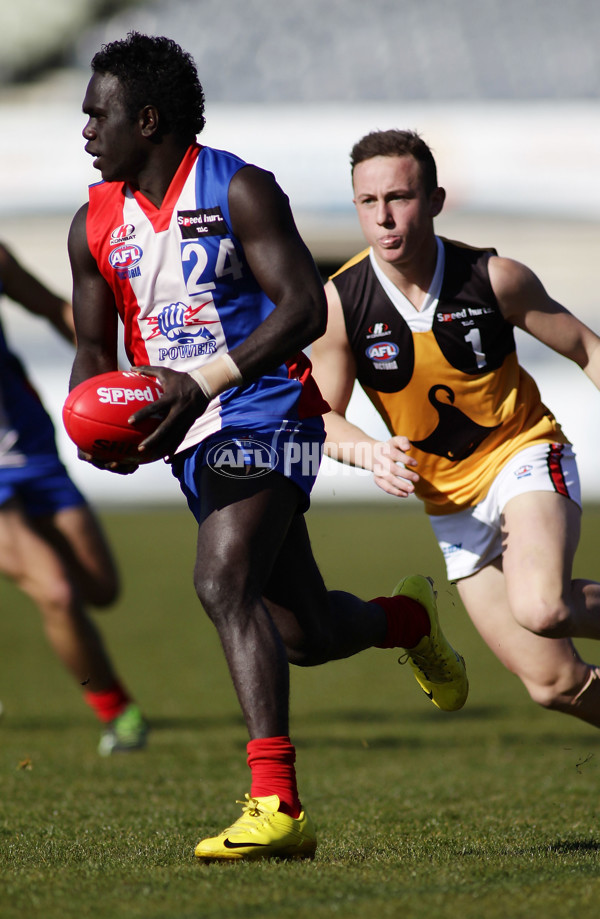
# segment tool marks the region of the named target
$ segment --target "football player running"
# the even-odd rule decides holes
[[[521,679],[534,702],[600,727],[600,668],[583,661],[573,645],[572,638],[600,638],[600,583],[572,577],[573,560],[580,536],[581,506],[579,478],[571,445],[551,412],[543,405],[535,382],[518,363],[513,332],[516,326],[579,365],[596,386],[600,387],[600,341],[597,335],[550,296],[532,270],[489,249],[478,249],[435,236],[434,220],[444,207],[445,190],[438,186],[436,165],[428,145],[413,131],[375,131],[358,141],[351,153],[354,202],[368,248],[344,265],[326,284],[329,313],[328,330],[311,351],[315,377],[332,410],[325,418],[328,455],[373,470],[378,486],[400,499],[415,494],[423,501],[446,562],[448,579],[457,582],[459,594],[477,630],[502,663]],[[391,430],[389,441],[377,442],[345,417],[354,381],[358,380]]]
[[[408,648],[419,683],[441,709],[461,708],[468,692],[464,663],[439,630],[432,586],[424,576],[406,577],[392,596],[367,602],[341,591],[327,592],[311,551],[304,515],[318,467],[324,434],[322,413],[327,410],[302,349],[326,330],[326,303],[318,271],[294,224],[288,201],[271,174],[231,154],[196,143],[204,124],[204,97],[193,59],[169,38],[131,34],[102,48],[92,59],[93,72],[84,100],[86,148],[105,181],[91,188],[89,201],[74,218],[69,243],[74,282],[74,305],[78,345],[70,385],[117,367],[117,321],[122,318],[130,363],[161,380],[164,421],[141,448],[168,457],[198,524],[195,588],[203,607],[217,629],[250,738],[247,749],[252,784],[240,818],[222,833],[200,840],[195,851],[199,859],[258,859],[270,856],[311,858],[316,848],[315,829],[299,798],[288,719],[289,662],[307,666],[349,656],[374,645]],[[269,458],[270,467],[256,461],[258,455]]]

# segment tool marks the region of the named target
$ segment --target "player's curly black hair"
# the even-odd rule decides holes
[[[159,130],[163,133],[171,133],[191,141],[204,128],[204,94],[193,58],[174,41],[163,36],[149,36],[131,30],[126,38],[102,45],[91,61],[92,70],[97,73],[111,74],[118,78],[124,90],[124,102],[133,120],[145,105],[154,105],[159,113]]]

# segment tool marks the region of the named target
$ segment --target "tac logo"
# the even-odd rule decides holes
[[[254,478],[266,475],[278,465],[278,456],[275,450],[265,443],[255,438],[241,438],[229,439],[215,445],[208,450],[207,457],[207,465],[220,475],[233,478],[242,476]]]
[[[119,244],[131,239],[135,236],[135,226],[131,224],[125,224],[115,228],[111,233],[110,240],[110,246]]]
[[[366,350],[366,354],[368,358],[375,362],[387,362],[393,360],[399,353],[399,346],[392,342],[384,342],[380,343],[375,343],[369,346]]]
[[[514,474],[517,479],[521,479],[527,477],[531,475],[533,471],[533,466],[530,464],[524,464],[515,470]]]
[[[112,268],[118,271],[126,272],[138,264],[142,257],[143,253],[142,249],[138,246],[134,244],[126,244],[119,246],[111,251],[109,258],[109,262]]]

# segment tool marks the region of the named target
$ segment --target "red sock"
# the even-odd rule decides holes
[[[100,721],[107,722],[114,720],[125,708],[131,701],[130,697],[120,683],[116,682],[109,689],[98,692],[89,691],[85,691],[84,696],[86,702],[95,712]]]
[[[387,630],[384,642],[375,646],[381,648],[414,648],[423,637],[430,634],[431,624],[426,610],[420,603],[411,598],[403,596],[396,596],[392,597],[379,597],[370,601],[382,607],[386,615],[387,623]]]
[[[249,741],[247,745],[247,761],[252,773],[251,797],[264,797],[275,794],[280,798],[279,810],[294,818],[298,817],[302,809],[298,794],[295,769],[295,748],[287,736],[260,738]]]

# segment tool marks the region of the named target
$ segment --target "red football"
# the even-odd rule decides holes
[[[81,450],[100,461],[132,462],[137,464],[150,461],[137,452],[137,447],[160,423],[161,418],[155,414],[135,425],[128,424],[128,418],[142,407],[155,401],[164,393],[158,379],[130,371],[114,371],[91,377],[74,388],[67,397],[63,409],[63,422],[68,435]]]

